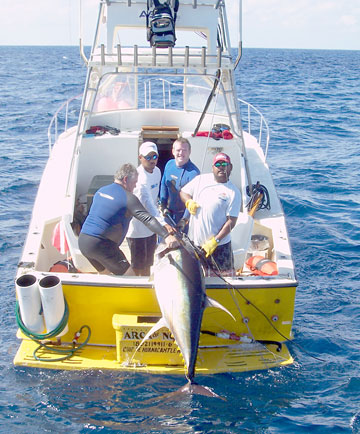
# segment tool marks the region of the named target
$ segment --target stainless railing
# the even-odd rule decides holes
[[[182,100],[178,95],[174,96],[174,92],[184,85],[181,83],[176,83],[160,78],[156,78],[144,82],[144,108],[164,108],[162,109],[175,108],[172,106],[176,103],[178,110],[182,110]],[[262,113],[253,105],[239,98],[242,126],[244,130],[256,138],[263,151],[265,158],[265,160],[267,156],[270,138],[270,132],[268,124]],[[162,97],[159,97],[159,91],[162,92]],[[156,86],[156,92],[152,89]],[[157,96],[153,98],[153,94]]]
[[[179,89],[183,84],[171,82],[163,79],[156,79],[144,82],[143,95],[143,101],[139,101],[139,105],[146,109],[151,108],[159,108],[166,109],[170,108],[182,110],[182,98],[179,98]],[[242,125],[244,130],[256,138],[262,149],[266,160],[268,151],[270,136],[269,127],[262,113],[255,107],[251,104],[241,99],[238,99],[240,106]],[[76,125],[79,115],[81,95],[77,95],[63,103],[53,116],[48,128],[48,133],[49,153],[61,133],[67,131],[70,121],[72,121],[70,127]],[[156,81],[156,93],[151,89]],[[175,97],[173,90],[178,91]],[[159,96],[159,89],[163,95]],[[78,107],[74,106],[78,102]]]
[[[73,122],[73,125],[71,127],[75,125],[78,120],[80,109],[80,105],[82,94],[76,96],[69,99],[63,103],[55,113],[50,122],[48,129],[48,138],[49,152],[51,154],[52,146],[57,140],[60,134],[68,130],[70,118],[70,115]],[[77,109],[75,106],[75,101],[79,101],[79,106]]]
[[[209,54],[207,47],[195,48],[187,46],[177,49],[170,47],[166,49],[162,48],[158,49],[156,47],[146,48],[135,45],[131,47],[122,48],[120,44],[117,45],[115,51],[110,53],[106,53],[106,48],[103,43],[92,54],[89,61],[86,59],[87,63],[93,66],[102,65],[100,66],[121,67],[125,66],[132,67],[165,67],[171,69],[184,68],[221,68],[224,62],[231,63],[232,56],[224,52],[219,48],[217,48],[216,54]]]
[[[183,89],[183,82],[176,83],[162,78],[154,78],[143,82],[143,94],[139,96],[139,108],[144,108],[146,109],[153,108],[172,109],[183,110],[183,99],[182,95]],[[162,96],[159,97],[159,92],[161,92]]]
[[[266,160],[269,145],[270,137],[270,132],[268,124],[266,120],[260,111],[255,107],[251,104],[241,99],[238,99],[240,106],[241,115],[243,130],[254,136],[257,140],[263,151]],[[243,110],[243,106],[245,106],[245,110]]]

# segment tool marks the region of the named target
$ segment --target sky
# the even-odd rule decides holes
[[[243,16],[243,30],[242,34],[244,47],[269,48],[343,49],[360,50],[360,0],[243,0],[242,4]],[[79,4],[78,0],[1,0],[0,9],[0,45],[78,45],[79,37],[79,20],[78,16]],[[91,28],[95,25],[98,8],[98,0],[83,0],[82,9],[87,25],[83,24],[83,39],[86,45],[92,45]],[[230,27],[234,32],[237,26],[235,22],[231,22],[233,16],[232,9],[238,5],[238,0],[226,0],[228,5],[228,15],[230,22]]]

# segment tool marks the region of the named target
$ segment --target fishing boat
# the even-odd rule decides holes
[[[28,232],[16,276],[17,314],[19,347],[13,364],[27,367],[69,370],[96,369],[125,370],[165,374],[184,374],[184,361],[174,338],[166,328],[159,330],[138,349],[141,341],[161,315],[151,276],[121,276],[98,273],[78,249],[79,230],[88,212],[97,189],[112,182],[116,169],[125,162],[138,166],[138,147],[145,141],[155,142],[159,151],[159,166],[162,171],[171,156],[172,143],[179,137],[187,138],[191,144],[191,159],[203,173],[211,173],[214,155],[222,151],[230,156],[233,166],[231,181],[242,193],[242,209],[231,235],[234,260],[233,275],[206,275],[205,280],[206,294],[227,309],[232,317],[222,310],[209,308],[203,313],[195,373],[204,375],[265,369],[288,365],[294,362],[285,342],[291,340],[297,282],[284,213],[266,160],[269,146],[269,131],[267,123],[258,109],[238,97],[235,74],[242,56],[241,23],[241,1],[238,10],[231,8],[231,19],[237,13],[236,49],[231,48],[227,6],[224,0],[100,0],[98,17],[91,51],[88,58],[80,41],[80,52],[88,69],[81,105],[76,97],[63,104],[52,119],[48,133],[50,154],[37,193]],[[72,123],[73,107],[78,108],[78,118]],[[128,255],[126,240],[120,248]]]

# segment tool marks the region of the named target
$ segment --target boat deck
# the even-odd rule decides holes
[[[38,368],[42,368],[66,370],[77,370],[100,369],[127,371],[136,371],[163,374],[175,374],[184,375],[185,371],[183,365],[153,365],[136,363],[136,355],[133,364],[117,362],[116,346],[102,346],[88,345],[84,347],[70,359],[58,362],[54,361],[60,355],[48,353],[42,350],[38,351],[38,356],[48,361],[36,361],[32,354],[38,346],[34,341],[24,339],[14,359],[14,365]],[[270,344],[264,345],[257,343],[237,344],[221,347],[199,348],[196,366],[196,375],[204,375],[228,372],[240,372],[266,369],[293,364],[293,359],[284,343],[279,352],[277,345]],[[73,348],[69,344],[67,348]]]

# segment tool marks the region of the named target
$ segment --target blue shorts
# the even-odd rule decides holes
[[[231,242],[224,244],[217,247],[212,256],[221,271],[223,271],[228,270],[233,268],[233,262],[234,264]]]

